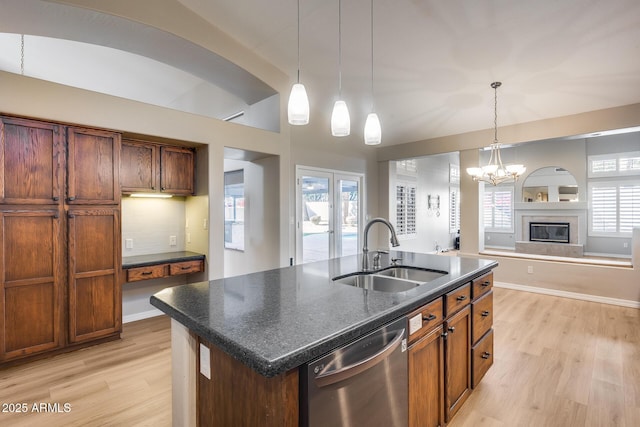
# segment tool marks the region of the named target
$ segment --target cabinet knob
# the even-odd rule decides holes
[[[59,201],[59,197],[57,196],[55,196],[51,199],[54,199],[52,200],[56,202]]]
[[[454,333],[455,329],[455,327],[449,327],[448,330],[449,332]]]
[[[489,281],[485,281],[480,285],[483,287],[487,287],[491,285],[491,282]]]
[[[488,359],[491,355],[492,354],[488,352],[484,352],[481,357],[484,359]]]
[[[462,296],[459,296],[455,299],[458,301],[464,301],[467,297],[464,295],[460,295]]]
[[[489,316],[490,312],[488,311],[483,311],[481,314],[482,317],[486,317]]]
[[[68,218],[75,218],[75,215],[71,213],[68,213]]]
[[[166,187],[161,187],[161,189],[162,191],[166,190]]]
[[[77,198],[74,196],[70,196],[69,198],[68,196],[68,201],[73,201]]]
[[[431,314],[427,316],[423,316],[423,320],[426,321],[431,321],[436,319],[437,317],[436,315],[432,314]]]

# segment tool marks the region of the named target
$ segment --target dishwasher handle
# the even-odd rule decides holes
[[[373,367],[385,359],[398,348],[404,338],[405,333],[405,329],[402,329],[397,332],[395,337],[391,341],[391,342],[378,352],[364,359],[344,367],[321,373],[315,377],[315,382],[318,387],[322,387],[337,383],[348,379]]]

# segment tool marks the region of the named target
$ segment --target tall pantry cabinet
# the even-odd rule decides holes
[[[0,117],[0,363],[95,340],[117,337],[121,329],[120,250],[120,194],[118,178],[120,146],[119,133],[72,127],[32,120]]]

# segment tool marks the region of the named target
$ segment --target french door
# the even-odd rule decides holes
[[[317,169],[298,166],[296,170],[296,187],[297,191],[296,216],[296,235],[297,263],[304,263],[357,254],[361,239],[363,197],[363,175],[322,169]]]

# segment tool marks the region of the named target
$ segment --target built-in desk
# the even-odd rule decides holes
[[[198,253],[186,251],[174,252],[123,257],[123,269],[125,273],[125,282],[131,282],[160,278],[204,271],[204,265],[205,255]]]

